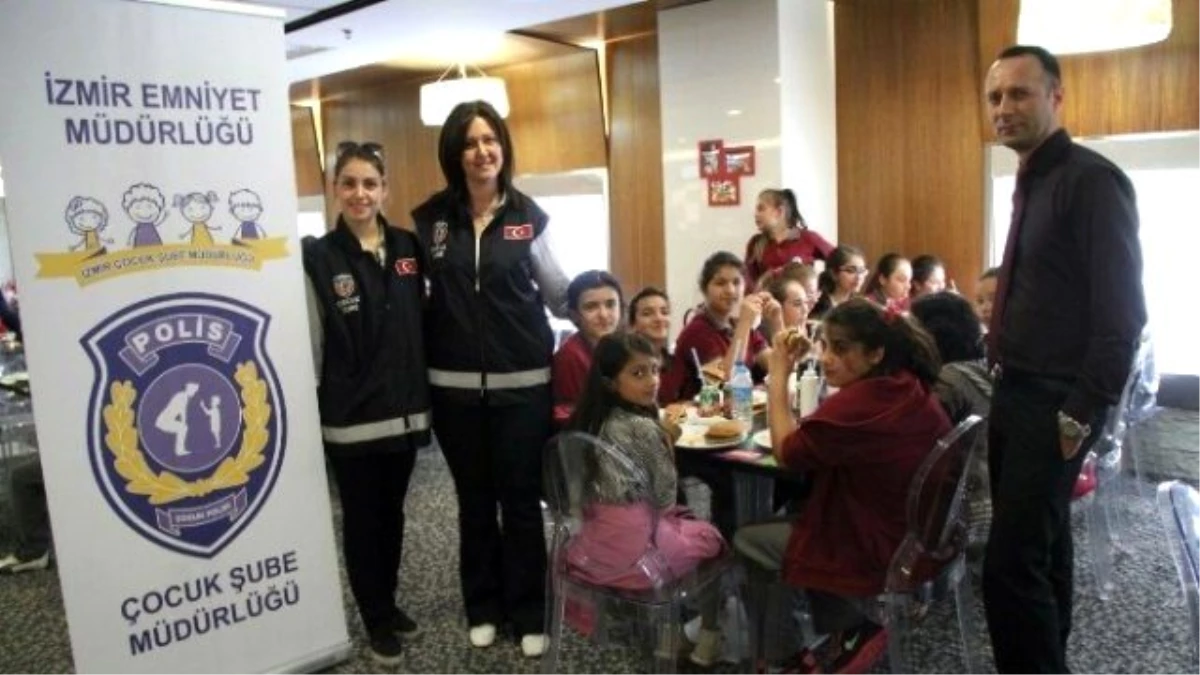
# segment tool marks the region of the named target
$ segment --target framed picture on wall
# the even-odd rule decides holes
[[[739,146],[724,149],[724,168],[726,174],[737,176],[755,176],[755,146]]]
[[[723,140],[705,140],[698,143],[698,159],[699,173],[702,178],[706,178],[724,173],[723,158]]]
[[[707,177],[708,201],[709,206],[736,206],[740,204],[740,178],[735,175],[719,175]]]

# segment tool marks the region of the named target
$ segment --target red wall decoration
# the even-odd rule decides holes
[[[714,207],[739,205],[741,196],[740,181],[741,176],[755,176],[755,147],[750,145],[725,148],[723,139],[711,139],[698,142],[698,167],[700,177],[706,180],[708,205]]]

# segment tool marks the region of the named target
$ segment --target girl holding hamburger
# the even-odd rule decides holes
[[[782,575],[785,582],[806,591],[817,631],[832,635],[823,660],[806,651],[797,656],[810,667],[823,667],[825,672],[865,672],[886,647],[886,633],[863,613],[872,599],[882,592],[890,560],[905,534],[906,497],[913,475],[936,441],[952,427],[932,388],[941,367],[934,342],[926,332],[896,310],[886,310],[863,298],[854,298],[832,309],[824,320],[820,361],[828,384],[839,390],[797,424],[787,408],[786,377],[813,346],[804,336],[789,331],[777,334],[769,360],[768,412],[774,458],[782,468],[808,473],[812,487],[810,496],[795,521],[752,524],[737,530],[733,545],[752,568]]]

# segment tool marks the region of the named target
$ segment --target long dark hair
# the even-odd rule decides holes
[[[818,277],[818,287],[823,295],[828,295],[836,290],[836,275],[839,269],[847,264],[854,257],[865,258],[862,250],[855,246],[842,244],[833,249],[826,263],[826,267]]]
[[[901,263],[907,260],[903,255],[893,252],[889,252],[880,258],[875,268],[867,285],[863,290],[863,294],[868,297],[875,293],[882,293],[882,279],[890,277]]]
[[[593,348],[592,362],[583,391],[565,428],[597,435],[612,411],[617,407],[632,408],[631,404],[623,401],[616,392],[615,379],[635,354],[643,354],[657,359],[662,357],[653,344],[645,337],[630,331],[620,331],[602,337]],[[657,420],[657,413],[652,407],[641,412]]]
[[[883,358],[868,374],[874,376],[890,375],[900,371],[909,371],[927,385],[931,385],[937,380],[941,365],[937,349],[931,336],[913,321],[898,312],[883,309],[865,298],[853,298],[833,308],[824,318],[822,328],[828,338],[830,328],[842,330],[850,341],[861,344],[866,352],[883,348]]]
[[[799,210],[794,192],[789,188],[775,189],[768,188],[763,190],[759,194],[759,198],[768,200],[773,206],[782,210],[788,229],[808,229],[807,224]],[[758,231],[752,238],[750,246],[750,259],[747,263],[760,263],[768,240],[768,235]]]
[[[910,309],[911,313],[932,336],[944,363],[980,360],[984,355],[983,337],[980,321],[971,303],[957,293],[939,292],[920,297],[913,302]]]
[[[486,121],[495,134],[503,154],[503,161],[498,177],[499,191],[506,196],[513,195],[511,183],[515,159],[510,133],[504,120],[490,104],[481,100],[459,103],[449,114],[440,132],[438,144],[438,157],[442,172],[450,192],[460,201],[465,203],[469,198],[462,162],[468,130],[474,119],[481,118]]]

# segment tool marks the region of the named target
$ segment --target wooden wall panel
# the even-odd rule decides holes
[[[606,53],[611,127],[609,142],[611,249],[611,268],[629,295],[647,284],[665,288],[665,245],[663,213],[661,111],[659,103],[658,46],[656,32],[644,36],[609,44]]]
[[[496,69],[490,73],[505,79],[508,90],[511,110],[508,122],[513,137],[517,174],[555,173],[583,168],[605,167],[607,161],[598,63],[594,50],[582,50],[574,54]]]
[[[297,189],[297,194],[302,197],[323,195],[323,181],[316,141],[316,132],[311,108],[294,105],[291,109],[291,121]]]
[[[863,247],[871,264],[883,254],[893,250],[911,256],[933,252],[945,260],[949,275],[970,289],[983,264],[983,178],[984,156],[978,98],[975,0],[872,0],[836,3],[835,9],[836,93],[838,145],[839,241]]]
[[[517,174],[548,173],[606,166],[606,152],[600,104],[598,67],[594,53],[589,51],[493,71],[506,80],[511,108],[508,124],[513,137]],[[384,213],[394,225],[410,226],[409,211],[445,184],[437,158],[438,127],[427,127],[421,122],[419,112],[419,88],[423,81],[399,80],[343,93],[322,102],[322,124],[326,149],[331,154],[341,140],[374,141],[384,144],[390,195]],[[332,171],[333,157],[329,156],[326,164]]]
[[[1065,92],[1062,122],[1074,136],[1090,136],[1200,129],[1200,0],[1173,0],[1173,32],[1166,41],[1143,47],[1095,54],[1063,56],[1061,60]],[[980,82],[998,52],[1016,41],[1019,0],[979,0]],[[991,141],[991,129],[984,127],[984,141]],[[984,109],[980,98],[981,116]]]

